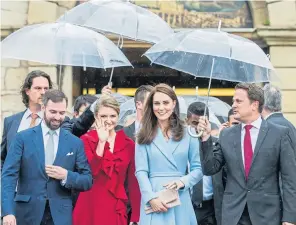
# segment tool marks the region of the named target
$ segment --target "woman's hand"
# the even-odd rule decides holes
[[[154,213],[155,212],[157,213],[162,212],[167,212],[168,208],[169,207],[158,198],[156,198],[151,200],[150,199],[149,203]]]
[[[138,225],[138,222],[130,222],[129,225],[136,225],[134,224]]]
[[[109,132],[106,127],[105,124],[103,124],[102,120],[100,118],[96,118],[95,125],[95,126],[99,139],[100,142],[103,143],[107,141],[109,136]]]
[[[176,181],[172,181],[168,183],[166,185],[162,185],[167,189],[173,189],[178,190],[186,186],[184,184],[181,180],[174,180]]]

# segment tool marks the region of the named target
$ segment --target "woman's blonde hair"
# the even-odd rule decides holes
[[[120,106],[116,99],[112,96],[107,94],[103,94],[99,99],[96,104],[95,107],[94,112],[95,110],[95,115],[97,115],[100,108],[102,107],[106,107],[114,109],[119,116],[120,110]]]

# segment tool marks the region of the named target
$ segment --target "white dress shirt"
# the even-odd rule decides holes
[[[20,125],[17,132],[19,132],[27,129],[31,127],[30,126],[32,119],[31,115],[32,113],[30,109],[28,107],[24,114],[21,121]],[[36,125],[39,125],[43,118],[43,113],[44,112],[40,111],[37,113],[38,117],[36,120]]]
[[[253,153],[255,149],[258,137],[260,128],[261,127],[262,119],[260,115],[259,118],[250,124],[250,125],[254,126],[250,129],[251,142],[252,148]],[[245,134],[246,132],[245,127],[247,124],[242,123],[241,138],[241,146],[242,152],[243,164],[244,162],[244,142]]]
[[[49,139],[49,136],[48,131],[50,130],[47,126],[43,120],[41,124],[41,125],[43,137],[44,147],[45,152],[46,150],[47,143]],[[60,128],[56,129],[58,130],[54,130],[57,132],[53,135],[54,143],[54,156],[55,158],[58,150],[59,136],[60,132]]]
[[[48,131],[50,130],[45,123],[44,120],[41,123],[42,132],[43,136],[44,149],[46,152],[46,149],[47,143],[49,139],[49,135]],[[54,143],[54,156],[55,158],[58,150],[59,137],[60,133],[60,128],[56,129],[58,130],[54,130],[57,132],[53,135]],[[65,179],[60,181],[61,185],[64,186],[66,184],[67,178]]]

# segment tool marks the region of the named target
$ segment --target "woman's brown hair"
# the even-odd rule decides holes
[[[156,92],[159,92],[168,95],[172,100],[176,102],[176,104],[172,114],[169,119],[169,130],[171,131],[172,137],[174,141],[179,141],[183,138],[184,132],[184,123],[180,118],[180,114],[179,103],[176,95],[173,89],[169,86],[165,84],[157,84],[150,93],[144,108],[144,114],[141,123],[141,128],[137,136],[137,144],[150,144],[156,136],[158,126],[157,122],[157,118],[153,111],[153,99]]]

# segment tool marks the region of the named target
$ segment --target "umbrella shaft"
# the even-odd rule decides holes
[[[208,88],[207,98],[205,111],[204,112],[204,116],[206,116],[208,106],[209,100],[210,91],[212,79],[213,71],[215,63],[215,58],[213,58],[212,61],[212,65],[211,70],[209,83]]]

